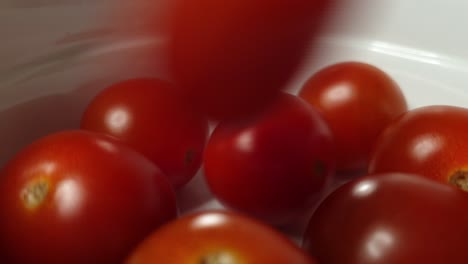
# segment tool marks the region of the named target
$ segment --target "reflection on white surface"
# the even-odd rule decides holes
[[[387,230],[383,228],[380,228],[371,233],[370,237],[368,238],[366,246],[367,254],[372,260],[378,260],[382,258],[392,246],[395,240],[392,233]]]
[[[215,213],[209,213],[199,216],[193,223],[193,227],[197,229],[200,228],[205,228],[213,226],[217,226],[222,224],[226,221],[225,217],[221,214]]]
[[[400,46],[400,45],[391,44],[379,41],[371,41],[369,49],[372,51],[387,55],[398,57],[409,60],[419,61],[420,62],[429,64],[438,65],[442,64],[441,59],[444,59],[436,53]]]
[[[105,118],[107,126],[111,129],[113,133],[121,133],[125,131],[128,127],[129,122],[131,121],[131,117],[129,114],[127,109],[123,107],[117,107],[119,108],[114,108],[110,111],[107,113]]]
[[[148,47],[164,45],[168,43],[168,38],[163,36],[153,36],[149,37],[142,37],[130,40],[112,43],[108,45],[104,46],[97,46],[93,49],[88,49],[84,56],[89,57],[94,57],[116,52],[120,52],[123,50],[142,49],[140,48]]]
[[[253,135],[251,131],[250,130],[246,130],[248,131],[243,132],[238,138],[236,142],[237,147],[241,150],[245,152],[251,152],[253,149]]]
[[[413,146],[414,147],[410,148],[412,152],[412,156],[416,158],[417,160],[422,161],[426,159],[436,152],[440,150],[443,144],[443,141],[438,137],[432,134],[426,134],[416,138],[412,144]]]
[[[56,190],[55,197],[55,201],[57,205],[59,213],[63,217],[70,217],[74,215],[77,211],[81,205],[84,197],[84,192],[82,187],[79,182],[73,179],[68,179],[59,183]]]
[[[333,107],[334,105],[338,105],[349,100],[353,95],[353,91],[351,88],[349,83],[345,82],[336,85],[330,89],[328,89],[326,93],[322,95],[322,96],[321,100],[324,106],[329,107]]]
[[[322,45],[342,49],[353,50],[351,49],[374,53],[387,56],[402,59],[400,66],[403,68],[411,68],[402,63],[410,61],[415,62],[422,66],[432,65],[438,67],[431,69],[433,70],[439,71],[444,68],[453,71],[450,75],[457,72],[468,73],[468,65],[467,61],[458,57],[448,55],[444,53],[433,52],[415,47],[411,47],[388,42],[386,42],[369,39],[354,38],[350,37],[323,36],[319,40]],[[425,76],[429,79],[434,79],[433,75],[432,77]],[[372,64],[378,64],[374,62]]]
[[[367,180],[363,181],[354,187],[353,191],[353,195],[356,197],[365,197],[372,193],[376,190],[377,186],[375,182],[370,180]]]

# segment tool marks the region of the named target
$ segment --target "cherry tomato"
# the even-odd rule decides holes
[[[463,148],[465,123],[468,118],[468,110],[463,108],[450,106],[426,106],[410,111],[392,123],[380,137],[375,149],[369,171],[407,171],[419,173],[443,182],[451,182],[455,183],[463,173],[463,168],[467,162],[463,161],[465,154]],[[394,147],[398,144],[398,148]]]
[[[441,264],[445,263],[458,264],[466,263],[468,256],[466,247],[468,212],[466,208],[468,204],[468,195],[454,188],[432,181],[420,176],[401,174],[369,175],[368,176],[351,182],[338,189],[321,204],[310,221],[308,230],[305,236],[304,248],[317,258],[318,262],[322,264],[386,264],[390,263],[407,264],[421,263],[428,264]]]
[[[47,136],[31,144],[15,156],[1,172],[0,185],[0,250],[6,253],[13,263],[72,263],[120,263],[136,245],[157,227],[175,218],[177,214],[174,190],[166,178],[156,166],[141,155],[122,144],[104,135],[81,131],[66,131]]]
[[[468,192],[468,143],[465,132],[468,131],[468,109],[452,106],[439,106],[435,105],[418,108],[408,112],[389,125],[382,134],[376,144],[369,168],[370,173],[385,172],[406,172],[419,174],[443,183],[453,184]]]
[[[317,197],[326,186],[334,171],[334,160],[332,140],[330,132],[326,124],[318,113],[304,101],[292,95],[282,94],[278,101],[264,112],[252,117],[248,120],[232,122],[221,122],[215,130],[207,145],[204,159],[205,177],[209,188],[220,201],[231,208],[242,211],[266,221],[274,225],[286,225],[311,208]]]
[[[242,215],[230,212],[214,211],[201,212],[185,216],[159,229],[143,242],[133,253],[125,263],[130,264],[147,264],[160,263],[183,264],[189,263],[198,264],[242,264],[277,263],[312,264],[316,262],[286,237],[273,229],[262,223]]]
[[[373,145],[384,128],[395,118],[407,110],[407,103],[398,85],[384,72],[374,66],[358,62],[343,62],[326,67],[315,74],[307,81],[300,92],[300,96],[321,111],[330,127],[336,143],[337,153],[337,167],[339,171],[348,171],[363,170],[367,167]]]
[[[237,118],[248,115],[264,107],[274,99],[293,74],[305,55],[309,45],[309,41],[317,32],[325,17],[331,1],[321,0],[222,0],[177,0],[174,5],[170,24],[169,67],[172,75],[185,95],[197,109],[215,119]]]
[[[200,167],[202,160],[202,155],[208,134],[208,121],[187,108],[183,101],[175,94],[174,87],[165,81],[154,79],[145,79],[141,78],[128,80],[112,85],[98,94],[88,107],[82,117],[81,128],[111,135],[119,139],[143,154],[157,165],[165,173],[176,188],[182,187],[193,177]]]

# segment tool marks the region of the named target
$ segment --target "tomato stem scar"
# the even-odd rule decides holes
[[[459,170],[450,176],[449,182],[454,185],[463,190],[464,191],[468,192],[468,172],[466,171]]]
[[[207,255],[202,257],[199,263],[200,264],[236,264],[237,262],[234,257],[230,254],[226,252],[215,252],[215,253]]]
[[[40,206],[46,198],[50,188],[49,187],[49,182],[43,179],[38,180],[28,184],[22,191],[20,196],[26,208],[30,209],[34,209]]]

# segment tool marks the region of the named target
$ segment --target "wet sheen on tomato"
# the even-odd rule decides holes
[[[406,264],[422,263],[427,264],[465,264],[468,257],[466,247],[468,212],[465,208],[468,204],[468,195],[452,187],[435,182],[421,176],[395,173],[371,175],[351,182],[341,187],[325,199],[313,215],[304,238],[304,248],[322,264],[387,264],[391,263]]]
[[[0,252],[5,252],[11,263],[27,264],[32,263],[68,263],[72,264],[95,263],[120,263],[137,244],[156,228],[173,219],[177,216],[175,193],[169,181],[157,167],[143,156],[108,136],[82,131],[65,131],[47,136],[34,142],[18,153],[1,171],[0,184]]]
[[[335,160],[332,137],[327,125],[318,112],[301,99],[295,96],[287,94],[282,94],[272,107],[246,120],[230,122],[226,121],[219,124],[214,131],[207,145],[204,160],[205,179],[212,193],[224,204],[230,208],[238,210],[266,221],[274,225],[288,225],[312,209],[321,193],[327,186],[334,172]]]
[[[321,112],[330,127],[335,140],[337,159],[337,169],[342,172],[357,171],[363,171],[367,168],[372,149],[379,135],[388,124],[407,110],[406,100],[397,83],[386,73],[380,69],[370,64],[358,62],[343,62],[328,66],[313,74],[300,90],[300,96]]]
[[[175,187],[180,188],[189,182],[201,166],[203,151],[208,137],[208,121],[202,116],[195,113],[177,94],[173,85],[163,80],[144,78],[137,78],[116,83],[105,89],[94,98],[87,108],[81,120],[81,128],[110,135],[120,140],[141,153],[156,164],[164,172]]]
[[[224,211],[206,211],[187,215],[162,227],[156,231],[138,246],[125,263],[130,264],[149,264],[160,263],[183,264],[256,264],[265,263],[318,264],[284,235],[261,222],[236,213]]]
[[[380,136],[375,146],[369,168],[369,173],[398,172],[403,172],[419,174],[440,182],[456,186],[468,192],[468,142],[465,137],[468,130],[468,109],[454,106],[433,105],[418,108],[408,112],[390,124]]]

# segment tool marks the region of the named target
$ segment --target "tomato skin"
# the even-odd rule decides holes
[[[327,125],[316,111],[301,99],[292,95],[283,94],[280,98],[272,107],[248,120],[236,122],[221,122],[214,131],[207,145],[204,160],[205,179],[212,193],[224,204],[229,207],[259,218],[274,225],[287,225],[311,208],[322,191],[328,184],[334,171],[333,143]]]
[[[346,171],[365,170],[368,164],[372,148],[378,136],[386,126],[395,118],[407,110],[407,103],[397,83],[392,80],[390,76],[378,68],[369,64],[358,62],[342,62],[324,68],[310,77],[301,90],[299,96],[321,111],[330,127],[336,143],[337,153],[337,167],[339,171]]]
[[[165,173],[176,188],[184,186],[195,174],[201,166],[203,150],[207,140],[208,132],[208,121],[203,117],[194,113],[185,104],[175,93],[175,88],[170,84],[162,80],[141,78],[132,79],[117,83],[109,87],[96,96],[87,108],[82,118],[81,128],[114,136],[143,154],[157,165]]]
[[[324,264],[377,264],[384,263],[415,264],[413,263],[440,264],[446,263],[459,264],[466,263],[467,255],[466,246],[468,212],[465,208],[468,204],[468,196],[457,189],[432,181],[421,176],[396,174],[371,175],[351,182],[339,188],[320,205],[311,220],[304,241],[304,248],[317,258],[318,262]]]
[[[170,25],[169,66],[171,74],[184,94],[198,110],[217,120],[230,119],[244,117],[262,109],[268,104],[272,102],[294,73],[305,55],[311,38],[315,36],[324,20],[331,1],[317,0],[291,0],[286,2],[282,0],[223,0],[177,0],[174,5]]]
[[[16,155],[1,172],[0,188],[0,251],[7,253],[12,263],[73,263],[119,263],[143,239],[156,228],[173,219],[177,216],[175,193],[170,183],[155,165],[136,152],[107,136],[83,131],[66,131],[47,136],[31,144]],[[43,186],[33,185],[39,182]]]
[[[417,108],[408,112],[390,124],[382,134],[376,144],[369,167],[369,173],[394,172],[403,172],[419,174],[443,183],[454,183],[450,176],[463,172],[457,176],[462,176],[460,184],[464,181],[463,174],[467,172],[468,166],[468,143],[465,139],[468,128],[468,109],[452,106],[440,106],[434,105]],[[464,188],[468,186],[459,186]]]
[[[209,263],[226,263],[239,264],[274,263],[315,264],[316,262],[286,237],[263,223],[236,213],[224,211],[206,211],[185,216],[157,230],[141,244],[131,255],[126,263],[133,264],[167,263],[178,264],[192,263],[196,264]],[[237,260],[233,262],[203,262],[204,258],[208,255],[221,253],[228,254]]]

